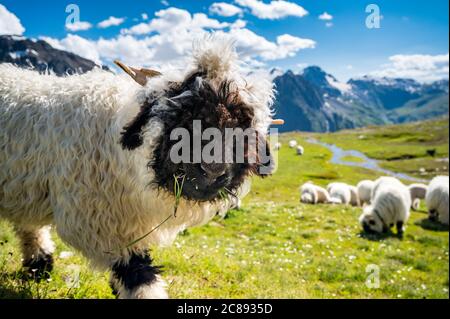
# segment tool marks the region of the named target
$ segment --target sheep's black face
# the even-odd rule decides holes
[[[360,221],[364,231],[367,233],[371,234],[387,232],[389,230],[384,227],[382,222],[381,222],[377,216],[372,213],[372,208],[369,206],[364,209],[365,212]]]
[[[152,117],[156,117],[164,123],[164,128],[152,159],[149,164],[155,173],[155,181],[158,186],[175,193],[181,190],[181,195],[188,199],[202,201],[214,200],[227,193],[234,193],[249,174],[267,175],[271,172],[273,163],[267,142],[262,136],[250,129],[254,115],[252,109],[242,102],[236,90],[231,90],[232,83],[225,81],[215,90],[200,72],[189,77],[182,83],[172,83],[165,96],[156,98],[144,105],[138,117],[125,128],[122,139],[122,146],[131,149],[142,144],[140,130]],[[230,132],[242,139],[230,138]],[[205,135],[206,131],[215,133]],[[241,134],[244,130],[245,134],[254,133],[250,135]],[[235,154],[242,154],[240,158]]]

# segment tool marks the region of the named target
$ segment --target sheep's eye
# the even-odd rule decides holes
[[[374,220],[370,220],[369,223],[370,225],[374,226],[375,225],[375,221]]]

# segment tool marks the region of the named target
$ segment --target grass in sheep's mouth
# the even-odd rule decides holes
[[[173,215],[176,219],[176,215],[181,198],[182,194],[182,189],[183,191],[184,184],[186,177],[185,175],[177,176],[174,175],[174,189],[175,201]],[[181,179],[181,184],[179,180],[179,179]]]
[[[236,193],[235,193],[229,189],[225,187],[224,186],[224,190],[226,193],[234,198],[237,198],[238,197]]]
[[[225,189],[220,189],[222,190],[219,190],[218,194],[221,200],[226,200],[227,198],[227,194],[228,194]]]

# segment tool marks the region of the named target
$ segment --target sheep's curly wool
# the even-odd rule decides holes
[[[331,203],[349,205],[352,200],[356,201],[356,194],[353,192],[348,184],[339,182],[332,182],[334,183],[330,183],[327,187],[327,191],[328,191],[330,195]]]
[[[363,213],[360,217],[359,220],[364,229],[374,231],[379,233],[384,232],[395,225],[396,225],[399,233],[402,233],[404,229],[404,225],[408,220],[410,215],[411,199],[409,190],[405,185],[395,178],[391,177],[381,177],[375,181],[373,190],[372,191],[372,203],[364,208]]]
[[[428,186],[424,184],[420,183],[413,183],[408,186],[410,192],[412,203],[412,207],[415,211],[419,209],[420,201],[421,199],[425,199],[427,191]]]
[[[43,75],[6,64],[0,65],[0,216],[10,220],[20,229],[36,230],[53,223],[61,239],[79,250],[98,267],[109,267],[120,260],[125,262],[134,252],[144,250],[151,244],[162,245],[171,243],[178,233],[188,227],[204,224],[213,217],[223,204],[218,201],[199,202],[181,199],[176,216],[159,225],[173,214],[175,198],[172,193],[154,186],[155,171],[148,164],[152,159],[165,124],[163,118],[153,117],[141,127],[141,145],[131,150],[124,148],[121,142],[124,127],[132,121],[149,98],[163,96],[171,83],[181,82],[196,72],[206,72],[212,88],[218,90],[218,85],[226,80],[230,82],[244,105],[252,111],[251,126],[264,136],[271,121],[272,84],[258,75],[243,77],[239,74],[238,63],[232,45],[210,36],[194,49],[193,64],[185,70],[163,70],[163,76],[152,79],[142,88],[124,76],[118,76],[106,71],[94,70],[86,74],[61,78],[51,75]],[[162,99],[154,108],[170,110],[171,105]],[[156,230],[130,247],[126,246],[158,226]]]
[[[356,185],[357,189],[358,195],[360,202],[361,205],[368,204],[370,204],[371,200],[371,196],[372,190],[374,186],[374,182],[370,180],[362,180]]]
[[[310,182],[306,182],[308,183],[303,184],[300,189],[300,200],[302,203],[313,204],[323,203],[327,203],[330,201],[330,197],[327,190],[319,186],[315,185]]]
[[[437,176],[430,182],[426,196],[426,204],[431,218],[435,219],[441,223],[449,226],[449,176]]]

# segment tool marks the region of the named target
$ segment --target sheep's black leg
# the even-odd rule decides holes
[[[46,279],[49,278],[49,274],[53,268],[53,258],[54,244],[51,239],[49,226],[36,229],[31,229],[17,228],[16,232],[20,239],[23,256],[23,266],[27,271],[30,277],[36,280]]]
[[[396,224],[397,231],[397,235],[401,238],[403,237],[404,229],[404,225],[403,221],[398,221]]]
[[[165,284],[159,275],[161,271],[160,267],[154,266],[151,265],[152,261],[147,251],[142,253],[135,253],[130,256],[128,260],[123,260],[116,263],[111,267],[112,271],[110,283],[114,294],[120,298],[131,299],[155,299],[166,298],[168,297],[165,289]]]

